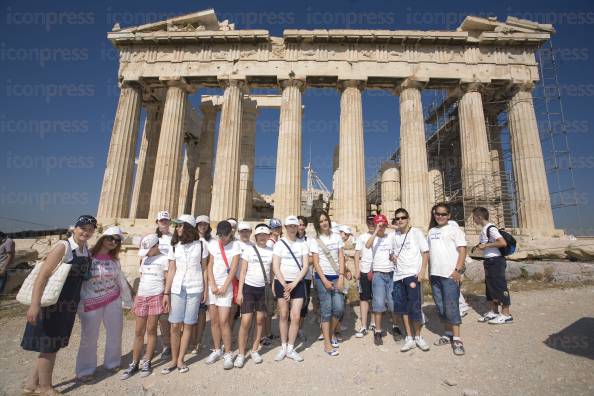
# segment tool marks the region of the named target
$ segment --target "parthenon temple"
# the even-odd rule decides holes
[[[335,87],[340,93],[339,140],[329,209],[337,222],[363,229],[366,215],[379,206],[388,213],[401,206],[407,208],[415,225],[427,229],[430,208],[436,201],[450,200],[461,220],[466,220],[473,205],[487,206],[497,217],[497,223],[525,235],[552,236],[559,232],[555,229],[532,92],[540,77],[535,52],[554,32],[552,26],[508,17],[504,23],[493,18],[466,17],[455,31],[319,29],[309,30],[285,29],[281,37],[272,37],[267,30],[238,30],[228,21],[220,22],[212,9],[144,25],[122,28],[117,23],[107,37],[120,53],[119,81],[120,91],[98,210],[98,219],[102,224],[150,221],[157,211],[168,209],[173,216],[184,213],[209,214],[212,222],[232,217],[258,221],[252,206],[256,125],[259,108],[280,108],[274,199],[274,217],[300,213],[302,186],[302,94],[307,89]],[[370,189],[365,178],[365,161],[362,92],[371,89],[391,92],[395,103],[384,111],[400,112],[399,145],[381,169],[380,182]],[[509,132],[512,172],[505,172],[502,159],[499,121],[503,116]],[[443,91],[443,101],[433,109],[423,109],[422,90]],[[198,110],[187,99],[201,88],[222,88],[223,95],[202,95]],[[436,122],[441,111],[453,115],[433,133],[426,133],[426,123]],[[250,95],[253,88],[278,88],[278,95]],[[137,145],[142,111],[146,112],[139,149]],[[396,143],[397,130],[386,144]],[[220,119],[215,143],[216,116]]]

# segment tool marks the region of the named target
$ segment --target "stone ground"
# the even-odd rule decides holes
[[[154,374],[144,379],[137,376],[122,382],[117,375],[109,375],[99,367],[96,382],[90,385],[77,384],[73,378],[80,326],[76,324],[70,346],[59,354],[53,381],[59,390],[74,395],[129,395],[230,394],[249,393],[264,394],[316,394],[320,392],[343,394],[370,394],[492,395],[499,394],[529,395],[557,394],[594,395],[594,285],[571,288],[551,288],[513,293],[514,325],[498,326],[477,323],[478,313],[484,309],[482,296],[470,292],[469,301],[474,308],[465,319],[462,329],[467,353],[464,357],[455,357],[448,346],[434,347],[428,352],[416,350],[403,354],[389,334],[382,347],[375,347],[371,336],[356,340],[350,331],[340,347],[341,356],[333,358],[323,356],[321,342],[314,341],[317,335],[315,322],[307,323],[308,342],[299,348],[305,360],[302,364],[287,360],[279,363],[273,361],[277,346],[263,352],[264,362],[258,367],[249,359],[244,368],[224,371],[221,363],[207,367],[203,362],[209,351],[205,349],[189,359],[190,373],[182,374],[175,372],[163,377],[159,372],[163,362],[156,359]],[[24,324],[23,315],[4,315],[0,322],[0,395],[17,395],[36,355],[22,351],[19,346]],[[426,304],[424,309],[430,320],[424,335],[432,343],[440,330],[433,304]],[[133,319],[125,322],[123,365],[130,361],[129,349],[133,333]],[[355,314],[350,308],[346,321],[348,327],[354,327]]]

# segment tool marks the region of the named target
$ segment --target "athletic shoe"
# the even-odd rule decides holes
[[[261,345],[265,347],[269,347],[272,343],[270,338],[267,336],[263,336],[260,341]]]
[[[332,351],[325,351],[325,353],[329,356],[330,356],[334,357],[339,355],[339,352],[335,349],[330,350]]]
[[[376,327],[375,322],[372,320],[369,327],[369,330],[374,331]]]
[[[150,375],[152,371],[152,366],[150,361],[146,360],[140,362],[140,376],[142,377],[146,377]]]
[[[192,348],[190,353],[194,355],[197,355],[202,347],[201,344],[197,344],[194,348]]]
[[[463,344],[464,343],[460,340],[453,340],[452,342],[452,346],[454,354],[458,356],[464,355],[465,354],[465,350]]]
[[[291,359],[297,362],[301,362],[304,360],[293,348],[292,350],[286,353],[286,356]]]
[[[287,353],[287,352],[285,347],[281,347],[279,351],[275,357],[275,361],[277,361],[277,362],[281,361],[286,357]]]
[[[381,332],[374,332],[374,344],[377,346],[383,345],[383,341],[382,337]]]
[[[402,332],[398,326],[397,325],[393,325],[392,328],[392,334],[395,341],[399,341],[403,339],[404,337]]]
[[[255,364],[259,364],[263,362],[263,359],[259,353],[260,352],[254,351],[251,352],[251,357]]]
[[[507,315],[500,314],[496,317],[488,321],[489,324],[508,324],[513,322],[513,318],[511,315],[507,316]]]
[[[451,344],[452,338],[451,336],[447,335],[444,334],[434,342],[434,345],[439,346],[447,345]]]
[[[137,372],[139,371],[139,363],[134,361],[133,362],[129,364],[128,368],[122,373],[121,380],[125,380],[129,378]]]
[[[234,366],[233,356],[232,353],[225,353],[223,357],[224,361],[223,368],[226,370],[232,369]]]
[[[430,348],[422,336],[416,336],[414,340],[418,348],[422,350],[423,351],[428,351]]]
[[[363,338],[368,332],[366,328],[364,327],[363,327],[357,331],[355,335],[356,338]]]
[[[245,358],[243,355],[239,354],[238,354],[234,362],[234,367],[238,368],[242,368],[243,367],[245,362]]]
[[[401,352],[406,352],[412,349],[416,346],[415,341],[412,337],[407,336],[404,341],[404,343],[400,349]]]
[[[494,319],[498,316],[498,313],[492,312],[494,311],[490,311],[485,314],[485,315],[478,319],[478,322],[480,322],[484,323]]]
[[[332,337],[331,342],[332,347],[334,348],[338,348],[339,346],[339,342],[337,338],[336,337]]]
[[[223,352],[220,348],[219,350],[213,350],[206,360],[205,363],[209,365],[214,363],[221,359],[222,356],[223,358]]]
[[[324,340],[324,338],[323,334],[320,334],[317,340],[320,341]]]

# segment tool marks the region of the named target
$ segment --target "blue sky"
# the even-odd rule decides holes
[[[569,140],[575,166],[575,178],[581,215],[577,217],[575,208],[555,211],[556,225],[580,234],[594,234],[593,195],[594,138],[592,132],[594,121],[594,6],[588,1],[559,2],[555,1],[498,1],[418,2],[357,0],[316,2],[240,1],[163,1],[146,0],[142,2],[20,1],[3,1],[0,7],[0,63],[2,67],[0,94],[0,229],[9,231],[67,225],[80,213],[96,213],[117,97],[117,54],[105,37],[117,20],[124,28],[213,7],[221,19],[229,18],[239,28],[266,29],[279,37],[284,29],[338,28],[452,30],[457,27],[465,15],[496,16],[501,20],[510,15],[554,24],[558,32],[553,39],[558,57],[558,72],[566,118],[570,126]],[[339,97],[335,90],[310,89],[304,93],[303,156],[305,166],[311,151],[312,163],[326,184],[331,187],[331,168],[333,147],[338,141]],[[397,147],[399,123],[397,96],[379,91],[365,91],[363,107],[365,128],[366,174],[368,182],[374,177],[380,162]],[[274,187],[274,170],[279,110],[265,110],[260,113],[257,129],[255,187],[259,192],[270,193]],[[425,103],[431,100],[432,92],[424,96]],[[198,94],[191,99],[197,104]]]

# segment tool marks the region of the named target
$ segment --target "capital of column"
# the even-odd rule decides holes
[[[300,79],[296,79],[290,78],[292,79],[288,79],[278,80],[278,84],[281,89],[283,89],[289,87],[297,87],[302,93],[305,89],[305,85],[306,86],[305,80]]]
[[[218,80],[221,87],[222,88],[234,87],[238,87],[243,94],[249,93],[248,92],[248,87],[246,81],[243,79],[223,78],[225,79],[221,78]]]
[[[117,83],[120,89],[128,88],[132,88],[137,90],[142,93],[142,85],[140,81],[136,80],[121,80]]]
[[[518,92],[527,92],[532,93],[533,90],[535,86],[535,83],[531,81],[511,81],[510,84],[510,90],[512,94],[512,95],[517,93]]]
[[[397,95],[400,95],[403,90],[411,88],[422,90],[427,85],[428,81],[410,77],[405,79],[399,84],[399,85],[395,87],[395,91]]]
[[[364,80],[348,79],[350,80],[339,80],[338,82],[338,86],[337,86],[340,91],[344,91],[347,88],[356,88],[362,91],[365,89],[366,85],[366,81]]]

